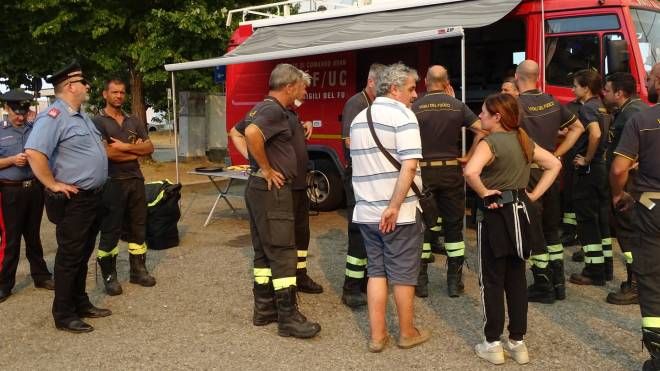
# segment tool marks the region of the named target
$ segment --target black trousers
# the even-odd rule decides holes
[[[277,289],[276,279],[293,279],[290,285],[295,285],[297,255],[295,243],[295,233],[293,197],[290,184],[286,184],[281,188],[274,187],[268,191],[266,179],[255,176],[249,176],[247,185],[245,197],[250,220],[250,227],[254,253],[254,269],[270,269],[274,285]]]
[[[99,252],[110,253],[115,256],[118,251],[112,252],[117,248],[120,237],[129,243],[140,245],[145,243],[147,210],[144,181],[138,178],[130,179],[109,179],[104,188],[102,200],[103,207],[106,211],[100,227],[101,231],[99,246]]]
[[[293,203],[295,238],[295,246],[297,250],[297,271],[300,273],[306,273],[307,269],[307,256],[310,238],[309,215],[309,200],[306,189],[301,190],[292,190]]]
[[[49,219],[56,225],[56,237],[58,245],[54,266],[55,284],[55,294],[52,311],[56,324],[64,324],[79,317],[76,312],[92,306],[86,291],[86,281],[89,259],[94,249],[102,212],[101,201],[101,189],[95,191],[91,190],[83,190],[67,199],[63,197],[55,197],[50,193],[46,193],[45,204]]]
[[[464,256],[464,246],[457,247],[455,251],[453,248],[455,243],[463,242],[463,217],[465,213],[465,199],[464,180],[460,166],[432,166],[422,168],[422,178],[424,186],[430,188],[434,195],[440,215],[442,219],[442,228],[444,232],[444,243],[447,250],[447,255],[453,257]],[[424,237],[424,244],[431,243],[434,236],[430,229],[434,226],[427,226]]]
[[[585,252],[585,266],[594,268],[598,271],[603,266],[604,260],[603,250],[607,248],[603,243],[603,239],[610,237],[609,224],[609,207],[610,201],[605,164],[592,162],[590,166],[581,168],[575,170],[573,186],[573,205],[575,209],[578,224],[577,229],[578,237]],[[611,250],[611,243],[608,248]]]
[[[632,267],[634,272],[637,276],[640,308],[642,317],[642,328],[652,328],[656,331],[660,331],[660,205],[650,210],[637,202],[633,211],[634,215],[635,239],[631,249],[633,257]],[[657,204],[660,200],[653,200]]]
[[[52,278],[43,257],[43,249],[40,237],[40,228],[44,205],[43,186],[35,180],[29,188],[18,185],[0,185],[1,210],[2,214],[0,226],[0,231],[4,237],[0,243],[0,290],[11,291],[15,284],[15,277],[20,255],[21,236],[25,241],[25,253],[30,265],[31,276],[35,282]]]
[[[355,197],[352,184],[352,168],[348,167],[345,174],[344,188],[346,193],[348,232],[348,248],[346,262],[345,281],[344,290],[356,291],[360,289],[359,285],[350,283],[356,280],[366,280],[367,255],[364,241],[358,224],[352,222],[353,211],[355,206]]]
[[[574,155],[566,154],[562,159],[561,182],[562,183],[560,192],[561,206],[561,211],[563,215],[563,219],[562,228],[564,233],[570,234],[574,233],[577,225],[573,203],[573,198],[572,194],[573,190],[573,186],[574,166],[572,162]]]
[[[555,245],[560,244],[560,238],[559,234],[561,215],[561,206],[560,185],[558,181],[555,181],[535,204],[539,209],[539,213],[542,220],[543,234],[547,245]],[[531,169],[528,190],[532,191],[538,183],[544,170],[533,168],[535,169]]]

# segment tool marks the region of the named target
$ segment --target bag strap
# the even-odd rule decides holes
[[[370,131],[373,139],[378,147],[382,153],[398,171],[401,169],[401,165],[384,147],[380,141],[375,131],[371,111],[371,104],[367,109],[367,120]],[[422,197],[422,193],[417,186],[413,178],[411,185],[413,192],[420,198]]]

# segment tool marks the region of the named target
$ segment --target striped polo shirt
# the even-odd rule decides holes
[[[371,134],[367,121],[366,109],[358,114],[351,123],[350,132],[350,152],[353,164],[352,182],[355,194],[356,204],[353,214],[353,222],[364,224],[378,224],[384,211],[389,203],[399,176],[399,172],[380,151]],[[418,122],[414,113],[403,104],[388,97],[377,97],[372,104],[372,117],[376,134],[383,145],[397,161],[422,158],[422,148]],[[397,224],[410,224],[415,222],[418,200],[411,188],[398,214]],[[418,167],[414,181],[421,191],[422,187],[420,167]]]

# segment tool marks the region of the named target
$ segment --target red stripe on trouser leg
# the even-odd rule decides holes
[[[1,205],[2,205],[2,195],[0,192],[0,270],[1,272],[4,262],[6,246],[6,232],[4,220],[4,217]]]

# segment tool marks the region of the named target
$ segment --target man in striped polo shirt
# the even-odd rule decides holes
[[[418,208],[418,200],[411,188],[413,179],[421,190],[422,185],[418,161],[423,157],[418,123],[414,113],[409,108],[417,96],[415,88],[418,75],[416,71],[398,62],[387,67],[377,80],[377,97],[371,106],[358,114],[351,124],[350,135],[350,151],[353,164],[352,184],[354,188],[356,204],[353,215],[353,222],[359,224],[365,243],[368,261],[368,304],[371,335],[368,351],[381,352],[389,341],[386,320],[386,308],[389,282],[394,286],[394,295],[399,317],[400,337],[397,345],[402,348],[410,348],[429,340],[430,332],[416,329],[413,322],[414,314],[413,306],[414,292],[420,267],[420,257],[424,228]],[[375,133],[382,145],[401,166],[398,170],[380,150],[369,127],[369,112]]]

